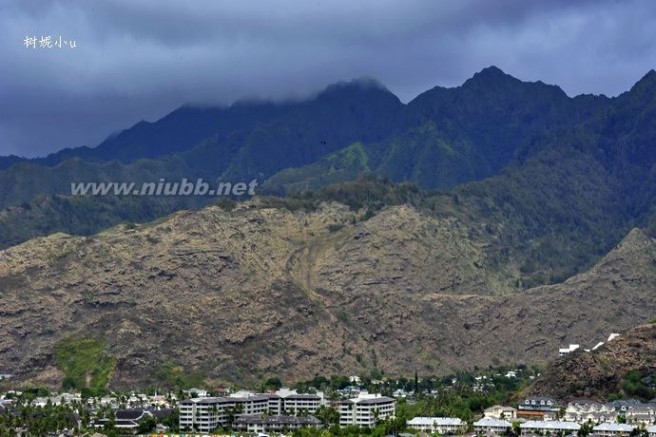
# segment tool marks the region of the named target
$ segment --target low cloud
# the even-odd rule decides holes
[[[494,65],[523,80],[539,80],[560,85],[568,94],[591,93],[614,95],[624,91],[656,64],[656,4],[650,1],[531,1],[511,0],[423,1],[282,1],[216,2],[211,0],[173,3],[150,0],[114,0],[101,2],[9,0],[0,7],[1,62],[0,67],[0,154],[41,155],[66,147],[95,146],[113,131],[126,128],[142,119],[155,120],[184,103],[227,104],[243,96],[277,98],[304,96],[338,80],[364,76],[375,77],[406,102],[434,85],[456,86],[485,66]],[[76,41],[76,48],[25,48],[22,39],[29,36],[50,36]]]

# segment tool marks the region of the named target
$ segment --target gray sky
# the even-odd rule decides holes
[[[0,0],[0,155],[37,156],[68,147],[98,144],[111,133],[130,126],[143,119],[154,121],[184,103],[228,104],[240,97],[301,97],[336,81],[368,76],[378,79],[405,102],[434,85],[456,86],[486,66],[494,65],[522,80],[539,80],[561,86],[569,95],[588,93],[615,95],[627,90],[656,64],[656,2],[649,0],[622,1],[544,0],[366,0],[278,0],[196,0],[192,1],[124,0],[90,1]],[[76,42],[76,47],[26,48],[23,43],[26,36],[50,36]]]

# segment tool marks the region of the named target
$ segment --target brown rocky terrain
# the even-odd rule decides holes
[[[608,399],[609,395],[616,394],[626,397],[633,397],[640,394],[640,389],[627,393],[627,383],[628,375],[633,372],[637,375],[636,381],[639,385],[649,386],[640,383],[642,378],[649,378],[656,374],[656,323],[640,325],[625,332],[620,336],[606,343],[596,350],[590,352],[578,351],[560,358],[541,375],[527,391],[531,394],[543,394],[566,400],[583,396],[603,400]],[[651,395],[649,389],[644,392]]]
[[[361,211],[352,211],[340,204],[328,204],[311,213],[259,206],[257,200],[227,212],[215,205],[196,212],[180,212],[154,223],[132,226],[121,225],[88,238],[61,234],[35,239],[0,252],[0,370],[57,384],[64,374],[55,371],[55,345],[70,337],[103,339],[107,353],[118,361],[110,384],[117,386],[154,383],[164,362],[172,362],[216,380],[233,381],[257,380],[274,374],[289,382],[322,374],[354,374],[378,368],[391,375],[438,374],[475,366],[544,362],[557,356],[557,348],[572,341],[591,346],[609,334],[649,320],[656,310],[653,294],[656,283],[656,242],[635,229],[593,268],[560,284],[512,293],[499,270],[487,266],[486,241],[470,237],[467,227],[454,218],[436,218],[407,206],[388,207],[364,222]],[[504,269],[514,269],[511,261]]]

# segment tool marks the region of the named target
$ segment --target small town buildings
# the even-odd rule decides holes
[[[521,434],[524,436],[528,434],[535,434],[544,435],[562,433],[566,435],[571,434],[576,434],[582,425],[573,422],[555,421],[526,421],[520,425]]]
[[[517,410],[515,408],[508,406],[495,405],[484,410],[484,417],[488,418],[501,419],[512,419],[516,417]]]
[[[498,434],[504,434],[508,429],[512,428],[512,423],[506,420],[499,419],[487,417],[485,417],[478,421],[473,423],[474,429],[477,433],[486,433],[490,432]]]
[[[626,424],[612,423],[603,423],[594,427],[592,432],[596,435],[607,437],[616,436],[628,436],[634,430],[634,426]]]
[[[459,418],[441,417],[415,417],[407,422],[407,426],[410,428],[429,433],[450,434],[462,434],[466,429],[467,424]]]
[[[358,426],[373,427],[381,420],[394,417],[396,401],[392,398],[378,395],[369,395],[342,401],[339,406],[340,422],[341,426],[355,425]]]

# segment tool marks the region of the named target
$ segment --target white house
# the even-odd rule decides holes
[[[624,415],[626,419],[627,423],[636,424],[652,425],[656,419],[656,404],[651,403],[645,404],[640,403],[640,404],[631,405],[625,410]]]
[[[516,417],[516,409],[512,407],[508,406],[495,405],[484,410],[484,415],[486,418],[503,419],[511,419]]]
[[[563,418],[566,421],[572,421],[580,423],[589,421],[595,423],[612,422],[616,421],[617,414],[614,407],[609,404],[603,404],[590,399],[576,399],[567,404]]]
[[[411,428],[429,433],[450,434],[462,434],[466,429],[466,423],[459,418],[439,417],[416,417],[407,422],[407,426]]]
[[[512,427],[512,423],[506,420],[496,419],[488,417],[485,417],[478,421],[473,423],[474,431],[483,433],[492,432],[499,434],[503,434],[507,430]]]
[[[593,433],[600,436],[627,436],[634,430],[633,426],[627,424],[611,423],[606,422],[596,426],[593,429]]]
[[[520,424],[521,435],[530,434],[541,434],[539,435],[559,433],[562,432],[566,434],[577,433],[581,426],[579,424],[571,422],[555,421],[530,421]]]

